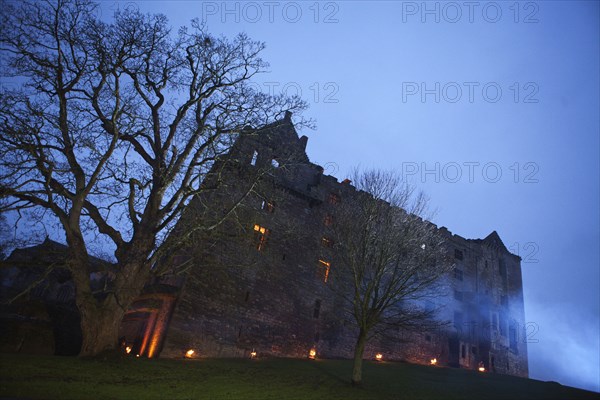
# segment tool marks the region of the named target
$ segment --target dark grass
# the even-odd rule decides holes
[[[217,399],[342,399],[346,400],[367,399],[600,399],[598,393],[587,392],[553,383],[471,371],[386,362],[382,363],[366,362],[364,368],[364,384],[359,389],[350,385],[351,362],[346,360],[328,360],[266,359],[260,360],[228,359],[174,360],[121,359],[105,360],[45,356],[1,355],[0,397],[36,399]]]

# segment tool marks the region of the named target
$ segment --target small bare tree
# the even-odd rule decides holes
[[[33,212],[46,223],[56,220],[64,233],[69,250],[67,265],[77,288],[76,303],[81,314],[83,337],[82,355],[93,355],[116,347],[119,325],[123,315],[156,269],[157,260],[164,264],[182,244],[176,240],[164,240],[192,198],[207,188],[204,182],[209,171],[216,177],[211,184],[220,185],[216,169],[222,155],[227,154],[238,134],[248,126],[260,127],[282,117],[285,110],[302,111],[307,105],[297,97],[269,96],[252,90],[252,78],[266,69],[267,65],[259,56],[265,44],[251,40],[243,34],[232,40],[210,36],[197,21],[173,34],[164,15],[145,15],[133,10],[117,12],[110,23],[99,20],[95,14],[96,5],[86,0],[38,0],[4,4],[0,19],[0,51],[3,61],[0,77],[4,84],[0,92],[0,197],[4,200],[1,212]],[[115,277],[111,283],[108,296],[98,296],[92,291],[89,271],[90,251],[94,246],[113,250]],[[212,220],[209,227],[199,221],[192,229],[211,229],[215,224]]]
[[[362,381],[362,363],[365,346],[369,339],[388,328],[413,328],[431,325],[433,314],[430,308],[424,307],[426,298],[442,296],[437,287],[438,280],[451,269],[446,257],[443,238],[439,235],[436,227],[421,218],[427,210],[427,200],[422,193],[416,194],[414,188],[404,182],[394,173],[375,170],[362,172],[356,169],[352,175],[352,181],[358,191],[356,195],[343,198],[338,205],[334,217],[333,230],[338,264],[332,287],[345,300],[349,311],[356,323],[358,333],[355,347],[352,383],[358,386]]]

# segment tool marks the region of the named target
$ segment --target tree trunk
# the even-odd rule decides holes
[[[355,347],[353,368],[352,377],[351,381],[353,386],[360,386],[362,382],[362,368],[363,356],[366,343],[367,335],[366,331],[361,328],[357,340]]]
[[[107,302],[101,306],[93,304],[89,304],[79,308],[81,316],[81,325],[83,338],[81,350],[79,354],[80,357],[89,356],[95,356],[104,352],[115,351],[118,345],[118,340],[119,328],[125,311],[114,302]]]

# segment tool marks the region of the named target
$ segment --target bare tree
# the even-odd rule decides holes
[[[422,193],[416,194],[414,188],[404,183],[395,173],[376,170],[362,172],[356,169],[352,176],[353,183],[358,191],[356,195],[346,197],[338,204],[332,229],[335,242],[338,266],[331,287],[345,300],[349,311],[356,323],[358,333],[355,347],[352,383],[358,386],[362,380],[362,363],[365,346],[369,339],[389,328],[422,328],[435,323],[432,309],[425,306],[427,298],[443,296],[437,287],[441,277],[452,268],[447,261],[443,240],[434,225],[422,219],[427,207],[427,200]]]
[[[1,79],[13,85],[4,85],[0,93],[0,198],[6,200],[1,211],[25,213],[30,210],[45,221],[54,218],[64,232],[69,251],[67,264],[77,288],[76,302],[81,314],[83,337],[81,355],[93,355],[116,347],[119,324],[125,312],[156,269],[157,261],[166,259],[182,245],[173,240],[164,240],[192,198],[207,188],[203,183],[209,171],[216,174],[220,158],[228,152],[237,136],[247,126],[259,127],[280,118],[285,110],[302,111],[307,105],[297,97],[269,96],[252,90],[251,79],[269,66],[259,56],[265,45],[241,34],[232,40],[210,36],[197,21],[173,34],[164,15],[145,15],[133,10],[116,12],[112,23],[103,22],[94,16],[97,5],[86,0],[48,0],[5,4],[0,23],[0,52],[4,62]],[[90,249],[99,244],[113,249],[116,274],[107,296],[97,296],[91,288],[89,269]],[[207,226],[200,221],[193,229],[211,229],[215,225]]]

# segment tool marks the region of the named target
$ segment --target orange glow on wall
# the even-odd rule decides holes
[[[174,298],[166,296],[162,298],[162,304],[159,310],[155,319],[155,323],[150,344],[148,351],[148,358],[154,357],[157,353],[164,337],[165,336],[171,311],[174,304]]]
[[[381,353],[377,353],[375,356],[375,359],[378,361],[382,361],[383,356],[382,355]]]
[[[436,365],[437,364],[437,360],[438,359],[434,358],[430,360],[430,364],[432,365]]]
[[[193,358],[195,351],[191,349],[189,349],[185,354],[185,358]]]
[[[257,248],[259,251],[263,250],[265,246],[270,232],[269,229],[268,229],[257,224],[254,225],[254,230],[258,237],[258,241]]]
[[[141,346],[138,353],[144,355],[147,348],[155,326],[157,315],[156,310],[149,315],[144,333],[143,340]]]
[[[315,348],[311,348],[309,351],[309,359],[315,359],[317,353]]]
[[[323,260],[319,260],[319,265],[324,269],[322,274],[323,280],[326,284],[327,283],[330,270],[330,262],[325,261]]]

